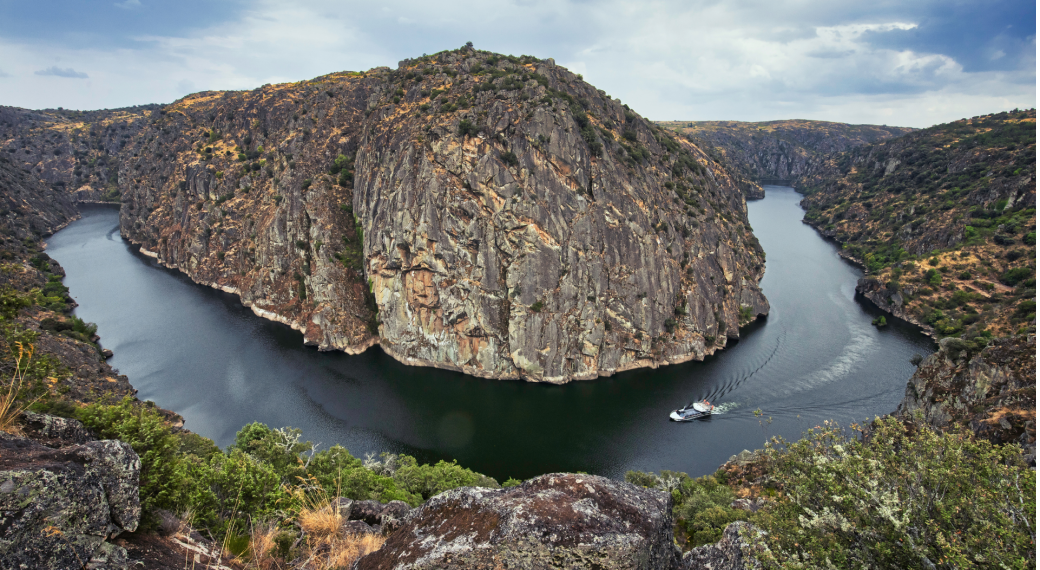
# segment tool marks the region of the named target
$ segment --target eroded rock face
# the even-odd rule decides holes
[[[479,376],[560,382],[593,378],[626,369],[701,358],[715,350],[718,339],[738,333],[741,306],[753,316],[769,310],[757,286],[757,265],[739,191],[695,146],[668,138],[674,156],[691,158],[708,169],[673,166],[663,138],[671,136],[637,119],[627,119],[625,107],[558,68],[539,62],[531,66],[547,87],[531,80],[513,95],[481,95],[469,116],[481,126],[476,136],[460,136],[457,121],[424,125],[407,114],[391,113],[368,129],[358,154],[354,207],[365,229],[366,268],[380,312],[382,346],[402,361],[455,369]],[[707,202],[687,194],[689,203],[713,203],[719,212],[737,215],[737,224],[692,210],[671,189],[687,183],[682,180],[695,180]],[[582,140],[582,114],[602,130],[595,135],[605,148],[599,156]],[[632,140],[650,150],[648,161],[630,163],[618,141]],[[548,89],[566,90],[571,98],[585,102],[580,112],[548,96]]]
[[[414,511],[389,538],[382,549],[359,560],[357,570],[458,568],[477,569],[513,568],[520,569],[549,568],[654,569],[674,568],[680,560],[672,539],[671,499],[667,494],[596,476],[569,474],[542,475],[510,489],[459,488],[436,496]]]
[[[550,60],[510,57],[461,49],[362,73],[339,73],[292,85],[269,85],[247,92],[199,92],[160,109],[140,108],[77,127],[79,115],[18,113],[7,145],[26,166],[69,182],[96,178],[101,158],[113,197],[121,195],[121,234],[165,265],[185,272],[196,282],[237,294],[259,315],[297,328],[308,345],[356,353],[377,343],[402,362],[453,369],[484,377],[560,382],[703,358],[739,336],[739,327],[769,310],[757,283],[764,273],[764,255],[748,224],[743,197],[727,170],[696,146],[651,123]],[[87,153],[83,147],[104,146],[104,158]],[[78,168],[82,176],[59,172]]]
[[[125,549],[106,541],[122,532],[136,530],[141,514],[138,489],[140,459],[127,443],[114,440],[93,441],[58,449],[49,448],[31,440],[0,433],[0,555],[4,568],[126,568],[127,558]]]
[[[956,425],[969,427],[979,436],[998,444],[1015,443],[1022,445],[1028,460],[1035,465],[1036,426],[1035,421],[1036,399],[1036,336],[1031,334],[998,339],[982,350],[965,349],[966,342],[952,337],[940,341],[938,351],[924,359],[908,382],[905,395],[896,412],[897,417],[921,419],[939,429],[947,429]]]

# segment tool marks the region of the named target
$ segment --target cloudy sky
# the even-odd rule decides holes
[[[0,104],[34,108],[97,109],[173,100],[199,90],[252,88],[263,84],[306,79],[335,71],[395,66],[401,59],[458,47],[470,40],[481,50],[550,57],[651,119],[727,119],[752,121],[797,118],[921,127],[969,116],[1036,105],[1036,3],[1032,0],[869,0],[661,1],[523,0],[495,3],[464,0],[356,2],[321,0],[272,1],[206,0],[43,1],[0,0]]]

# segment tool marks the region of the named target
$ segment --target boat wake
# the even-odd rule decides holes
[[[708,400],[715,400],[720,398],[731,392],[769,365],[769,364],[779,352],[787,335],[786,327],[777,337],[775,347],[764,360],[755,368],[735,379],[725,383],[714,390],[708,396]]]
[[[712,411],[712,415],[721,415],[741,407],[741,404],[736,402],[728,402],[716,405]]]

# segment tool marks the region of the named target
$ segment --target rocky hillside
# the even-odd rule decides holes
[[[159,110],[127,110],[81,126],[68,114],[7,111],[6,125],[29,125],[41,132],[8,128],[5,146],[37,172],[90,200],[121,194],[123,235],[168,266],[180,269],[199,282],[237,293],[257,314],[290,324],[321,349],[357,352],[377,343],[403,362],[460,370],[478,376],[557,382],[608,375],[621,370],[703,358],[739,335],[739,327],[769,309],[757,285],[764,269],[764,255],[748,225],[744,200],[727,171],[695,145],[675,137],[548,60],[497,55],[464,48],[361,73],[339,73],[296,84],[269,85],[247,92],[196,93]],[[114,180],[117,186],[100,194],[93,181]]]
[[[0,106],[0,153],[45,184],[62,191],[78,202],[119,202],[117,155],[133,136],[139,133],[151,112],[158,109],[158,104],[121,109],[97,111],[33,110]]]
[[[711,148],[733,168],[734,174],[749,198],[762,197],[760,183],[788,184],[800,187],[806,177],[814,173],[819,165],[825,162],[827,155],[846,151],[852,148],[889,139],[911,132],[911,128],[870,125],[855,125],[822,121],[800,120],[783,120],[762,122],[716,121],[663,121],[658,124],[688,137],[702,148]]]
[[[1035,466],[1036,424],[1036,336],[1031,334],[1000,339],[981,350],[960,339],[949,338],[941,340],[939,350],[923,360],[908,383],[905,396],[896,413],[897,417],[920,420],[942,430],[957,426],[969,427],[975,434],[996,444],[1015,443],[1021,445],[1029,463]]]
[[[1035,109],[989,115],[931,127],[890,141],[861,147],[836,156],[806,184],[805,221],[842,244],[845,256],[862,264],[868,273],[857,289],[880,306],[903,318],[924,325],[937,336],[962,336],[984,342],[987,338],[1025,332],[1035,327],[1036,132]]]

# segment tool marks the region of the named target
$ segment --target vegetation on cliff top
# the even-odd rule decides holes
[[[830,170],[807,182],[805,190],[806,221],[841,242],[845,255],[863,264],[869,275],[901,295],[904,310],[920,323],[928,324],[940,336],[960,336],[983,344],[989,338],[1034,330],[1036,265],[1036,216],[1035,211],[1036,157],[1035,110],[1017,110],[938,125],[896,139],[858,148],[831,158]]]
[[[664,472],[659,476],[631,471],[626,477],[629,481],[670,491],[675,499],[676,537],[688,548],[717,541],[727,523],[746,519],[766,531],[769,550],[759,558],[767,568],[1035,568],[1035,472],[1024,464],[1018,445],[994,445],[959,427],[942,433],[920,423],[905,424],[892,418],[877,419],[868,429],[843,429],[829,422],[809,430],[804,437],[791,443],[775,437],[756,458],[743,464],[731,463],[714,475],[692,480],[683,474]],[[735,497],[751,498],[745,504],[760,506],[755,513],[730,506]]]

